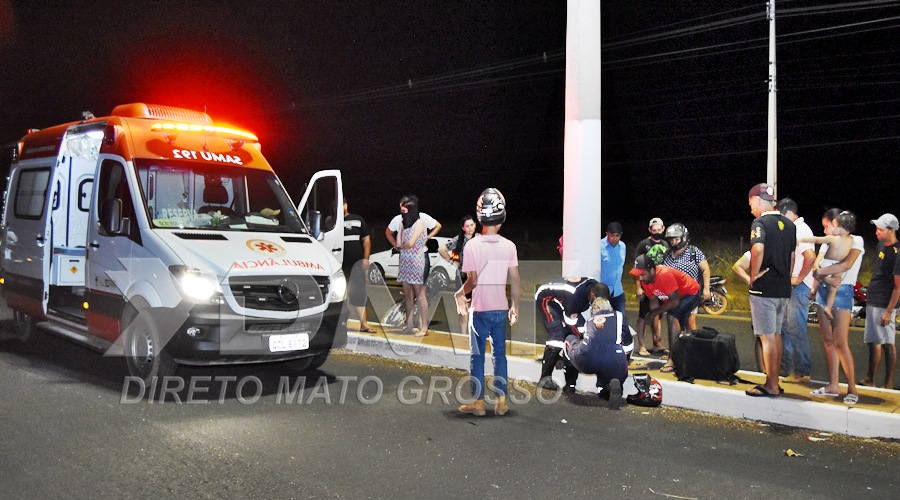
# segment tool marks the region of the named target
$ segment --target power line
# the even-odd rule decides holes
[[[764,131],[768,129],[764,127],[758,128],[736,130],[698,134],[688,134],[637,139],[626,140],[622,141],[604,141],[603,145],[615,145],[670,140],[720,136],[725,135]],[[780,125],[779,130],[796,128],[811,127],[816,127],[826,125],[832,125],[900,118],[900,115],[891,115],[875,117],[827,121],[789,125]]]
[[[675,161],[706,158],[730,156],[745,154],[750,154],[767,152],[767,149],[756,149],[752,150],[735,151],[720,153],[713,153],[701,155],[697,155],[639,160],[612,162],[604,162],[603,165],[625,165],[651,163],[666,161]],[[777,151],[814,148],[859,143],[876,142],[900,139],[900,135],[896,136],[880,137],[873,138],[822,143],[791,146],[779,146]]]
[[[656,125],[692,121],[731,118],[744,116],[767,115],[767,111],[755,111],[757,112],[731,113],[726,115],[698,116],[683,118],[645,122],[630,123],[626,122],[618,122],[618,126],[639,126]],[[808,107],[780,109],[778,114],[802,111],[808,111],[812,110],[819,111],[826,109],[845,107],[873,105],[900,102],[900,99],[890,99],[888,100],[883,100],[848,103],[828,105],[824,104]]]
[[[670,58],[666,60],[645,62],[619,67],[614,67],[625,62],[640,61],[674,55],[757,42],[767,40],[767,36],[753,39],[671,51],[611,61],[607,60],[601,64],[609,69],[619,69],[663,62],[671,62],[694,58],[711,56],[762,48],[766,49],[767,45],[759,45],[743,48],[698,54],[674,58]],[[778,35],[778,39],[816,32],[826,31],[900,19],[900,15],[893,17],[816,29],[801,32]],[[900,25],[900,24],[828,35],[820,37],[809,37],[799,40],[793,40],[778,42],[783,45],[804,42],[826,38],[835,38],[850,35],[855,35],[872,31],[895,28]]]
[[[760,12],[702,24],[633,38],[605,44],[601,50],[605,51],[662,41],[684,36],[737,26],[766,18],[766,12]],[[836,4],[821,6],[787,9],[779,11],[779,17],[793,17],[803,15],[826,14],[863,11],[900,5],[896,0],[872,0],[861,2]],[[671,25],[683,24],[682,21]],[[714,15],[697,18],[713,17]]]
[[[637,31],[627,34],[610,37],[602,41],[603,42],[619,38],[637,35],[637,34],[644,33],[658,29],[684,24],[722,15],[729,14],[750,9],[755,9],[760,8],[755,5],[753,6],[743,7],[715,14],[711,14],[687,20],[680,21],[642,30]]]

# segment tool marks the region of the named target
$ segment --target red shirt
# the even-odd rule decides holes
[[[664,266],[656,266],[656,278],[654,283],[648,283],[640,282],[645,295],[657,297],[661,301],[667,301],[676,289],[681,297],[698,294],[700,289],[697,281],[687,274],[677,269]]]

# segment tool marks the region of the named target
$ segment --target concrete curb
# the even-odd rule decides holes
[[[866,438],[881,438],[900,439],[900,415],[852,407],[797,400],[789,397],[771,398],[751,398],[738,390],[706,386],[677,381],[659,380],[663,387],[665,405],[711,413],[725,416]],[[350,333],[346,347],[348,351],[467,371],[470,363],[470,351],[407,341]],[[508,360],[508,378],[534,382],[540,378],[540,364],[534,360],[510,356]],[[577,390],[585,392],[596,392],[595,376],[583,375],[578,378]],[[623,388],[624,395],[635,392],[630,376]],[[493,373],[492,359],[487,356],[485,374]],[[564,383],[561,370],[554,373],[554,379],[560,386]],[[747,376],[750,372],[738,372]]]

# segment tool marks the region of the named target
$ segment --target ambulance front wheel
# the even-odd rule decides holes
[[[123,333],[125,355],[128,371],[131,376],[142,379],[149,387],[154,377],[160,378],[173,375],[178,365],[161,344],[157,326],[148,312],[142,311],[132,320]]]

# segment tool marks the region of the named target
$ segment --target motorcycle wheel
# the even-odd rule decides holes
[[[726,296],[720,292],[712,290],[710,299],[702,304],[705,312],[711,315],[720,315],[725,312],[728,304],[728,301]]]

